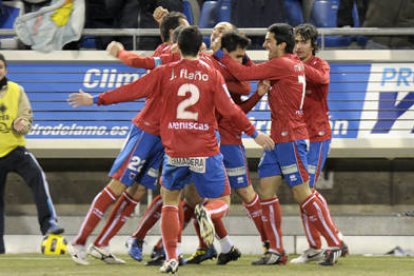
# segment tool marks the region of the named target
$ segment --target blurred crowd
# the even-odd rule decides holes
[[[65,2],[84,2],[84,28],[108,29],[117,28],[158,28],[158,24],[153,17],[153,13],[156,7],[161,6],[171,11],[183,12],[191,23],[203,28],[209,28],[221,21],[229,21],[240,28],[264,28],[275,22],[286,22],[294,26],[302,23],[309,22],[320,28],[329,28],[338,27],[349,28],[364,27],[397,28],[414,27],[414,0],[396,0],[392,1],[376,0],[236,0],[218,0],[214,1],[192,0],[73,0],[60,0]],[[414,35],[409,36],[385,36],[360,38],[362,37],[332,40],[324,45],[331,47],[349,47],[352,42],[362,48],[374,49],[389,48],[413,48],[414,42]],[[28,0],[15,1],[0,0],[0,28],[11,28],[10,15],[11,2],[16,7],[20,7],[20,14],[33,13],[44,7],[54,4],[59,0]],[[65,45],[65,49],[93,48],[100,49],[105,49],[108,43],[115,39],[123,43],[126,49],[133,49],[134,45],[131,37],[99,37],[84,36],[79,40]],[[156,36],[139,36],[136,42],[136,49],[153,50],[161,43],[160,38]],[[252,36],[252,48],[261,48],[262,38]],[[6,47],[0,44],[0,49]],[[16,2],[22,3],[16,6]],[[21,48],[22,44],[16,47]]]

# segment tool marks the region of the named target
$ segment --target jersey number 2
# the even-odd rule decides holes
[[[187,83],[180,86],[177,93],[178,96],[185,96],[189,91],[191,94],[190,98],[188,98],[179,103],[177,107],[177,119],[185,119],[198,120],[198,112],[194,112],[188,111],[186,109],[191,106],[195,104],[199,101],[200,95],[199,89],[196,85]]]

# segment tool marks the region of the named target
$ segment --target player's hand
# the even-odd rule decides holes
[[[27,128],[29,124],[29,123],[26,119],[22,118],[16,118],[18,119],[14,120],[13,125],[14,130],[19,133],[23,133]]]
[[[70,105],[75,108],[82,106],[89,106],[93,105],[93,98],[91,94],[83,92],[82,90],[79,90],[79,92],[70,94],[67,100],[69,104]]]
[[[270,86],[270,81],[266,80],[262,81],[261,80],[258,84],[257,88],[257,92],[259,96],[263,96],[265,94],[269,92],[271,85]]]
[[[273,140],[267,135],[261,132],[259,132],[258,136],[254,139],[256,143],[262,147],[266,150],[270,150],[274,149],[275,144]]]
[[[159,23],[157,24],[161,24],[162,19],[170,12],[168,10],[161,6],[159,6],[154,10],[153,14],[153,18]]]
[[[110,55],[114,57],[118,57],[120,51],[123,50],[124,50],[124,46],[120,43],[115,41],[111,41],[113,42],[109,43],[106,49],[107,53]]]

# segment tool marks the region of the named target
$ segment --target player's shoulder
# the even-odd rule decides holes
[[[277,58],[274,58],[270,60],[276,63],[280,63],[288,65],[299,63],[301,62],[299,58],[296,55],[292,54],[284,54],[284,55]]]
[[[329,67],[329,63],[325,60],[322,58],[317,56],[313,56],[309,61],[308,64],[314,67]]]

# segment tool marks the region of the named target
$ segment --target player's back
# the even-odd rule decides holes
[[[161,99],[162,103],[160,112],[162,116],[160,124],[161,132],[161,136],[167,154],[172,157],[195,157],[212,156],[219,153],[218,144],[216,136],[217,123],[215,116],[215,106],[217,99],[217,93],[222,92],[221,96],[228,97],[224,92],[224,82],[221,76],[212,65],[200,59],[193,60],[183,59],[177,62],[171,63],[162,67],[162,78],[160,84]]]

